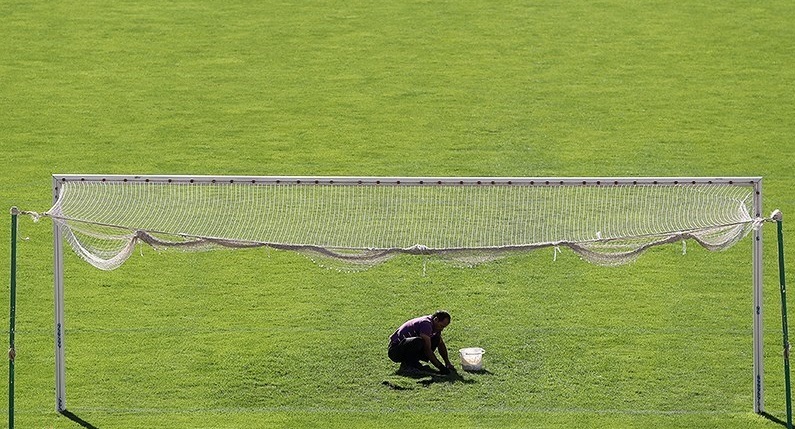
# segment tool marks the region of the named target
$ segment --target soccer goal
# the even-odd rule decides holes
[[[584,178],[318,177],[190,176],[141,176],[57,174],[52,177],[54,206],[45,213],[24,213],[51,218],[54,227],[55,355],[56,410],[66,410],[65,321],[62,242],[66,241],[81,258],[101,270],[119,268],[140,243],[160,249],[203,250],[218,248],[268,247],[301,252],[323,266],[352,270],[365,269],[401,254],[416,254],[466,265],[483,263],[506,255],[543,248],[568,249],[591,263],[608,266],[629,263],[652,246],[691,241],[710,250],[725,250],[748,235],[753,235],[753,273],[748,274],[753,286],[753,368],[754,412],[764,413],[762,334],[762,223],[772,219],[762,217],[762,179],[758,177],[706,178],[702,177]],[[784,344],[788,351],[785,320]],[[782,305],[784,290],[782,273]]]

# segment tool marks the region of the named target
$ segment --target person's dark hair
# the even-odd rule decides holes
[[[433,319],[436,319],[440,321],[445,320],[445,319],[450,320],[451,318],[450,314],[447,311],[441,310],[435,312],[432,316]]]

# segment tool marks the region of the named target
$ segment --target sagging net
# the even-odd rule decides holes
[[[691,239],[711,250],[726,249],[746,235],[760,220],[752,218],[753,188],[747,185],[709,184],[588,184],[584,185],[480,183],[454,184],[447,183],[401,184],[378,181],[372,184],[272,181],[254,182],[216,181],[76,181],[61,182],[56,204],[45,214],[58,223],[65,238],[81,257],[99,269],[110,270],[120,266],[133,252],[136,245],[144,243],[159,249],[203,250],[222,247],[237,248],[265,246],[304,253],[322,265],[344,268],[370,267],[401,253],[431,255],[470,266],[512,253],[547,247],[569,248],[588,261],[605,266],[630,262],[651,246]]]

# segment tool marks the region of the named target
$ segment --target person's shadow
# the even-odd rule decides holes
[[[445,375],[435,371],[427,367],[423,367],[423,369],[418,371],[397,371],[396,374],[405,377],[416,379],[418,384],[425,386],[429,386],[438,383],[446,383],[453,384],[457,383],[468,384],[478,383],[475,379],[465,377],[464,374],[481,374],[492,375],[494,374],[486,370],[474,371],[466,371],[462,370],[458,371],[452,371],[448,374]]]
[[[458,371],[451,371],[448,375],[436,374],[431,374],[430,378],[425,378],[418,380],[418,383],[427,386],[437,383],[443,383],[456,384],[454,383],[472,384],[478,382],[475,380],[470,378],[466,378]]]

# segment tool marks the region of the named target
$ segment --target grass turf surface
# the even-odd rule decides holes
[[[50,173],[310,175],[637,176],[765,176],[765,215],[776,208],[792,214],[793,154],[794,6],[789,2],[597,2],[590,4],[508,2],[405,2],[387,6],[365,2],[265,3],[164,2],[160,3],[65,2],[56,4],[7,2],[1,7],[0,89],[3,205],[43,211],[50,205]],[[321,269],[301,256],[282,252],[234,251],[194,254],[143,252],[114,273],[98,272],[68,253],[66,265],[68,403],[73,419],[55,415],[53,400],[51,227],[20,219],[17,338],[17,426],[22,427],[399,427],[443,422],[448,427],[777,427],[775,422],[752,414],[750,239],[719,255],[690,246],[685,257],[678,246],[655,249],[630,266],[608,269],[591,266],[566,253],[556,261],[545,251],[465,270],[415,258],[401,258],[362,273],[348,274]],[[475,344],[487,349],[485,374],[464,374],[454,382],[397,377],[383,350],[386,336],[405,318],[442,307],[455,317],[446,338],[451,349]],[[773,228],[766,228],[765,265],[766,406],[775,418],[783,418],[777,285]],[[8,293],[1,293],[0,308],[7,308]]]

